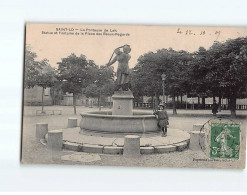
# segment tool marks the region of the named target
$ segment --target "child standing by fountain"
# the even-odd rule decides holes
[[[167,135],[167,125],[169,125],[169,121],[168,123],[169,118],[167,113],[165,109],[164,111],[165,106],[162,104],[159,105],[159,110],[155,111],[153,114],[157,116],[158,121],[158,125],[162,131],[163,132],[162,137],[166,137]]]

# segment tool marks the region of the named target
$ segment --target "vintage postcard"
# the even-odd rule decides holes
[[[25,164],[61,164],[107,166],[196,168],[245,169],[246,155],[247,82],[247,28],[176,26],[100,25],[78,24],[26,24],[25,53],[23,84],[23,117],[21,162]]]

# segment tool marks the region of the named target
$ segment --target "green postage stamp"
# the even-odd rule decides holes
[[[211,125],[210,146],[210,158],[218,158],[235,159],[239,159],[240,143],[240,124],[225,123],[221,123],[213,122]]]

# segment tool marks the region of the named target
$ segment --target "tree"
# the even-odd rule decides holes
[[[39,70],[39,74],[37,76],[36,85],[42,87],[42,113],[44,113],[44,90],[48,87],[52,88],[57,80],[55,76],[55,72],[54,68],[51,67],[47,59],[45,59],[40,62],[39,62],[41,69]]]
[[[131,74],[131,84],[134,97],[138,99],[144,95],[148,96],[155,97],[156,101],[156,106],[159,102],[159,97],[161,94],[162,89],[161,86],[161,73],[159,63],[157,58],[157,54],[156,54],[152,52],[148,52],[138,58],[138,62],[136,66],[132,69]]]
[[[176,109],[175,97],[182,94],[186,92],[188,80],[187,75],[188,64],[191,59],[191,55],[187,52],[183,51],[175,51],[171,49],[167,50],[168,49],[160,49],[156,53],[150,52],[143,55],[138,58],[138,64],[134,67],[131,75],[134,95],[145,95],[153,97],[154,95],[156,98],[156,102],[159,103],[159,97],[162,93],[162,83],[161,76],[163,73],[166,75],[165,86],[165,95],[171,95],[173,100],[173,114],[177,114]]]
[[[109,82],[105,83],[102,87],[102,94],[105,96],[112,96],[114,93],[116,86],[116,85],[113,80],[109,80]]]
[[[230,39],[223,43],[216,42],[205,52],[205,56],[203,60],[197,60],[202,57],[199,50],[199,57],[196,57],[193,63],[193,71],[196,75],[196,80],[203,80],[200,85],[204,83],[205,87],[205,91],[210,90],[213,96],[225,97],[230,99],[230,108],[232,117],[236,117],[236,99],[242,97],[244,92],[246,92],[247,74],[247,38]]]
[[[97,97],[98,99],[98,103],[100,109],[101,103],[102,95],[108,96],[113,94],[114,92],[114,85],[113,78],[114,74],[113,69],[112,67],[102,66],[98,67],[98,65],[95,70],[94,68],[93,78],[94,76],[94,81],[93,83],[88,85],[85,90],[84,92],[87,97]]]
[[[39,62],[34,59],[37,57],[36,53],[35,53],[31,51],[31,47],[27,45],[26,47],[25,54],[25,59],[24,76],[24,88],[32,88],[36,85],[37,79],[38,76],[41,69],[40,64]]]
[[[63,99],[63,94],[64,96],[62,88],[62,83],[60,82],[56,79],[56,82],[55,80],[53,87],[52,85],[51,90],[50,92],[52,97],[53,103],[53,105],[59,105],[62,99]],[[57,78],[57,75],[56,76]]]
[[[84,93],[86,96],[87,97],[93,97],[91,98],[99,97],[99,89],[96,84],[90,84],[85,88]]]
[[[36,54],[32,52],[29,46],[26,47],[25,56],[25,67],[24,86],[26,88],[33,88],[34,86],[38,86],[42,87],[42,114],[44,111],[44,91],[47,87],[51,87],[53,86],[55,81],[56,81],[54,69],[50,66],[49,61],[45,59],[41,61],[37,61],[34,59],[38,56]]]
[[[62,90],[65,92],[72,93],[73,95],[73,100],[74,114],[76,114],[76,99],[77,95],[82,93],[82,89],[87,87],[89,84],[94,82],[95,76],[95,70],[97,67],[93,61],[91,60],[87,60],[85,55],[81,55],[78,57],[74,54],[72,54],[66,58],[62,58],[62,62],[58,62],[58,78],[59,80],[62,84]]]
[[[213,96],[215,95],[211,89],[211,86],[215,84],[210,82],[212,81],[211,80],[201,79],[205,76],[205,72],[208,66],[210,66],[209,57],[208,51],[204,48],[200,47],[196,53],[195,51],[192,55],[193,60],[191,62],[189,67],[188,76],[189,80],[190,78],[190,83],[188,93],[189,91],[189,96],[198,96],[198,100],[201,96],[202,98],[202,107],[205,107],[205,97],[210,96],[208,97]]]

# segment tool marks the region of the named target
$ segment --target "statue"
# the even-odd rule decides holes
[[[117,86],[116,91],[120,90],[121,88],[123,91],[127,91],[131,88],[130,84],[129,67],[128,63],[131,57],[129,54],[131,50],[130,46],[129,45],[125,45],[115,49],[113,54],[112,54],[111,59],[114,53],[117,55],[113,58],[112,62],[110,58],[110,62],[106,65],[109,66],[113,64],[117,61],[118,61],[117,76]],[[123,47],[123,51],[119,50]]]

